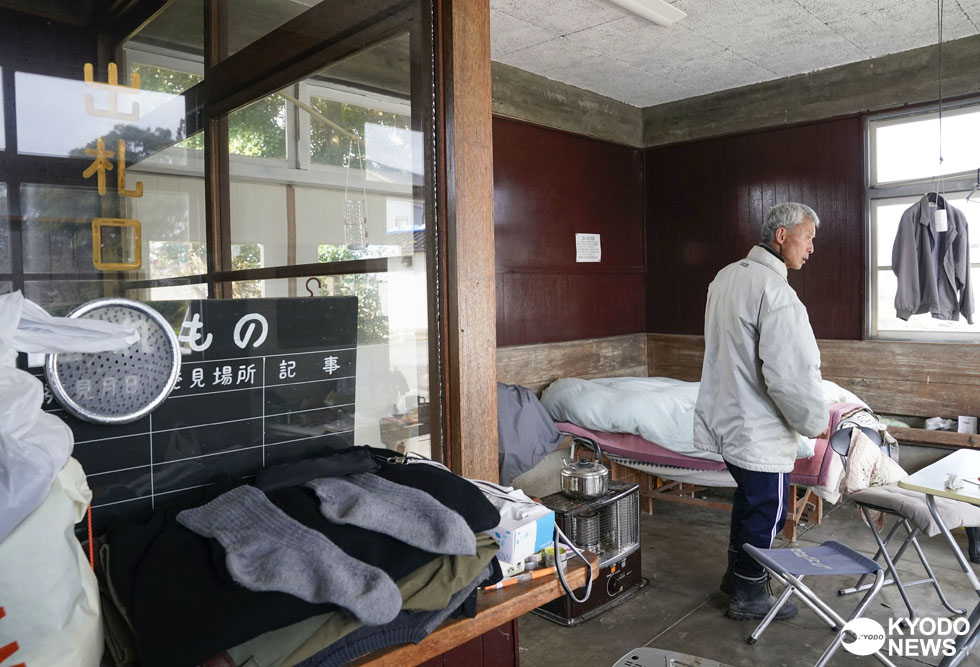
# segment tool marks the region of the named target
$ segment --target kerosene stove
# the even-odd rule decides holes
[[[635,484],[610,481],[608,491],[600,497],[589,500],[576,500],[560,492],[543,497],[541,502],[554,511],[559,528],[577,547],[591,551],[600,557],[600,573],[593,583],[590,598],[583,603],[577,603],[566,595],[536,609],[534,613],[560,624],[571,626],[594,617],[635,595],[647,582],[641,575],[641,558],[639,538],[639,487]],[[584,587],[575,591],[576,597],[582,598]]]

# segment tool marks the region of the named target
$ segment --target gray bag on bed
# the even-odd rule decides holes
[[[563,437],[534,393],[528,388],[518,385],[510,385],[497,382],[498,402],[498,461],[500,469],[500,483],[509,486],[516,477],[532,468],[557,447]]]

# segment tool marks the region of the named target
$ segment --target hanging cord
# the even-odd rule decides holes
[[[939,94],[939,164],[942,165],[943,161],[942,126],[943,98],[942,56],[943,30],[944,0],[937,0],[938,47],[938,72]]]

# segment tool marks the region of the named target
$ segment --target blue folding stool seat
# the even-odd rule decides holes
[[[748,644],[755,643],[787,600],[794,595],[832,628],[837,632],[836,637],[817,662],[815,667],[823,667],[845,639],[844,624],[861,616],[884,583],[884,570],[879,563],[840,543],[833,541],[827,541],[817,546],[801,548],[761,549],[749,544],[744,545],[744,550],[764,567],[774,579],[785,585],[785,589],[764,619],[747,639]],[[876,577],[867,592],[848,619],[844,619],[818,597],[812,590],[801,582],[805,577],[826,575],[841,576],[872,575]],[[894,667],[893,663],[879,651],[874,654],[883,664]]]

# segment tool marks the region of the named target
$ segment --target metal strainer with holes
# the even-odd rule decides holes
[[[108,352],[92,353],[63,353],[46,355],[45,374],[53,395],[68,413],[86,421],[99,424],[122,424],[136,421],[151,412],[167,398],[177,381],[180,365],[180,354],[177,339],[172,328],[162,315],[145,304],[122,298],[107,298],[89,302],[68,313],[70,318],[96,319],[130,326],[139,333],[140,340],[127,348]]]

